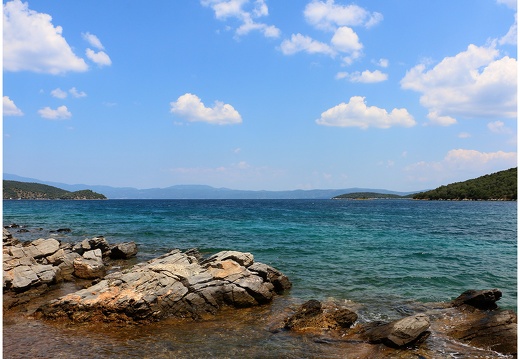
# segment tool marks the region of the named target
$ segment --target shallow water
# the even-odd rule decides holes
[[[517,207],[515,202],[431,202],[400,200],[355,201],[307,200],[110,200],[106,201],[4,201],[4,224],[15,223],[25,226],[29,233],[12,233],[20,239],[55,237],[63,241],[77,241],[103,234],[110,243],[134,240],[139,246],[138,260],[146,260],[175,248],[187,249],[197,246],[204,254],[229,249],[253,253],[256,261],[267,263],[284,272],[293,281],[293,289],[270,306],[259,309],[224,313],[203,322],[180,323],[170,320],[142,327],[122,328],[56,325],[25,318],[18,313],[4,313],[4,355],[9,358],[82,357],[197,358],[201,357],[302,358],[328,358],[361,357],[367,349],[363,345],[342,340],[332,342],[314,337],[297,336],[284,331],[273,333],[269,329],[287,309],[308,299],[323,299],[349,300],[360,304],[359,314],[362,321],[397,319],[405,314],[418,302],[448,301],[467,289],[500,288],[504,294],[499,304],[503,308],[516,310]],[[433,337],[427,341],[438,357],[497,357],[491,354]],[[69,227],[72,233],[52,233],[48,230]],[[373,352],[368,357],[385,357],[388,353]]]

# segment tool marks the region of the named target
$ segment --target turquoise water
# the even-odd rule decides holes
[[[139,260],[146,260],[175,248],[186,249],[196,247],[205,254],[223,250],[235,250],[253,253],[256,261],[267,263],[287,274],[294,284],[289,296],[299,300],[336,298],[346,299],[365,304],[375,312],[387,311],[388,317],[402,303],[410,301],[448,301],[467,289],[500,288],[504,295],[499,303],[501,307],[516,310],[517,294],[517,202],[437,202],[402,200],[376,200],[362,201],[330,200],[109,200],[105,201],[3,201],[3,224],[17,223],[29,229],[29,233],[13,233],[17,238],[26,239],[55,236],[64,241],[76,241],[103,234],[110,243],[134,240],[139,246]],[[72,232],[59,235],[48,231],[68,227]]]

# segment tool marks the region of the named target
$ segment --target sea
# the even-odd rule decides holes
[[[162,323],[132,328],[87,328],[53,325],[35,320],[4,317],[4,357],[13,358],[34,357],[72,358],[76,357],[191,358],[228,357],[346,358],[350,357],[332,344],[288,334],[275,334],[269,328],[277,310],[300,304],[309,299],[344,301],[358,305],[360,318],[365,321],[382,320],[387,321],[400,318],[413,304],[450,301],[466,290],[499,288],[504,295],[498,303],[501,308],[517,311],[517,203],[500,201],[420,201],[404,199],[346,200],[141,200],[49,201],[7,200],[3,202],[3,226],[14,223],[25,229],[12,228],[13,235],[23,240],[53,237],[67,243],[103,235],[109,243],[136,241],[139,251],[136,261],[146,261],[176,248],[183,250],[197,248],[205,256],[225,249],[252,253],[256,261],[270,265],[286,274],[293,284],[292,289],[265,308],[224,313],[202,323]],[[445,344],[438,357],[464,358],[464,353],[451,352]],[[71,232],[56,231],[67,227]]]

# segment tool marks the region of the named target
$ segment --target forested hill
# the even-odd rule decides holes
[[[509,169],[462,182],[455,183],[439,187],[436,189],[416,194],[412,197],[415,199],[438,200],[517,200],[517,167]]]
[[[3,199],[71,199],[75,200],[106,199],[104,195],[88,190],[83,190],[72,192],[51,186],[37,183],[24,182],[5,180],[3,182]]]

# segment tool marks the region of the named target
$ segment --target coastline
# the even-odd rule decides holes
[[[453,333],[445,329],[457,322],[456,328],[474,328],[476,322],[483,322],[481,315],[490,316],[487,321],[495,322],[495,330],[497,325],[496,318],[502,318],[504,326],[515,332],[513,344],[511,333],[507,334],[502,333],[505,343],[501,350],[510,355],[516,354],[516,313],[502,310],[489,310],[487,306],[494,303],[502,294],[495,290],[483,292],[485,309],[474,309],[473,305],[442,303],[409,303],[403,318],[419,315],[427,318],[427,335],[419,341],[414,340],[402,348],[397,348],[383,340],[367,339],[367,328],[381,326],[376,322],[367,322],[361,318],[355,320],[356,324],[349,324],[346,328],[331,326],[331,318],[323,316],[327,309],[319,309],[318,314],[311,314],[309,323],[306,317],[310,313],[298,314],[302,307],[301,300],[285,295],[275,298],[271,303],[249,308],[233,309],[227,306],[222,308],[221,313],[214,313],[209,316],[205,315],[194,321],[181,318],[163,318],[158,322],[131,326],[123,329],[120,323],[103,320],[97,324],[90,322],[65,324],[61,321],[45,320],[36,314],[41,306],[57,297],[76,292],[79,287],[88,288],[101,282],[97,278],[92,282],[71,278],[71,280],[49,285],[44,291],[25,301],[6,310],[4,300],[4,328],[9,332],[11,328],[17,328],[13,333],[21,329],[20,323],[39,328],[46,327],[60,337],[66,333],[72,324],[81,335],[100,324],[104,329],[100,332],[112,332],[111,337],[119,338],[112,328],[117,327],[121,335],[131,333],[135,340],[135,332],[152,332],[167,325],[174,325],[177,334],[187,330],[204,333],[216,323],[228,328],[234,328],[235,335],[239,337],[244,335],[261,336],[268,340],[279,338],[291,338],[295,343],[311,339],[313,351],[322,353],[325,345],[328,353],[326,357],[346,351],[357,354],[361,358],[372,358],[376,355],[381,356],[391,355],[405,358],[411,355],[434,355],[440,347],[472,356],[476,352],[493,357],[495,351],[488,351],[475,345],[478,340],[470,339],[471,346],[464,344],[464,334],[454,341]],[[319,304],[319,308],[333,308],[334,314],[341,308],[362,312],[363,304],[344,301],[337,302],[324,301]],[[214,357],[225,357],[223,349],[220,345],[213,344]],[[288,323],[295,323],[299,320],[303,320],[303,330],[294,329],[288,330]],[[491,340],[496,344],[501,341],[487,333],[489,337],[480,338],[485,344]],[[176,352],[179,357],[190,357],[186,348]],[[7,346],[14,350],[13,338],[7,335]],[[234,337],[230,335],[225,338],[229,343],[233,343]],[[127,266],[118,261],[120,270]],[[264,349],[251,347],[249,352]],[[18,357],[12,352],[5,357],[12,357]],[[4,236],[4,252],[6,240]],[[244,321],[248,322],[244,328]]]

